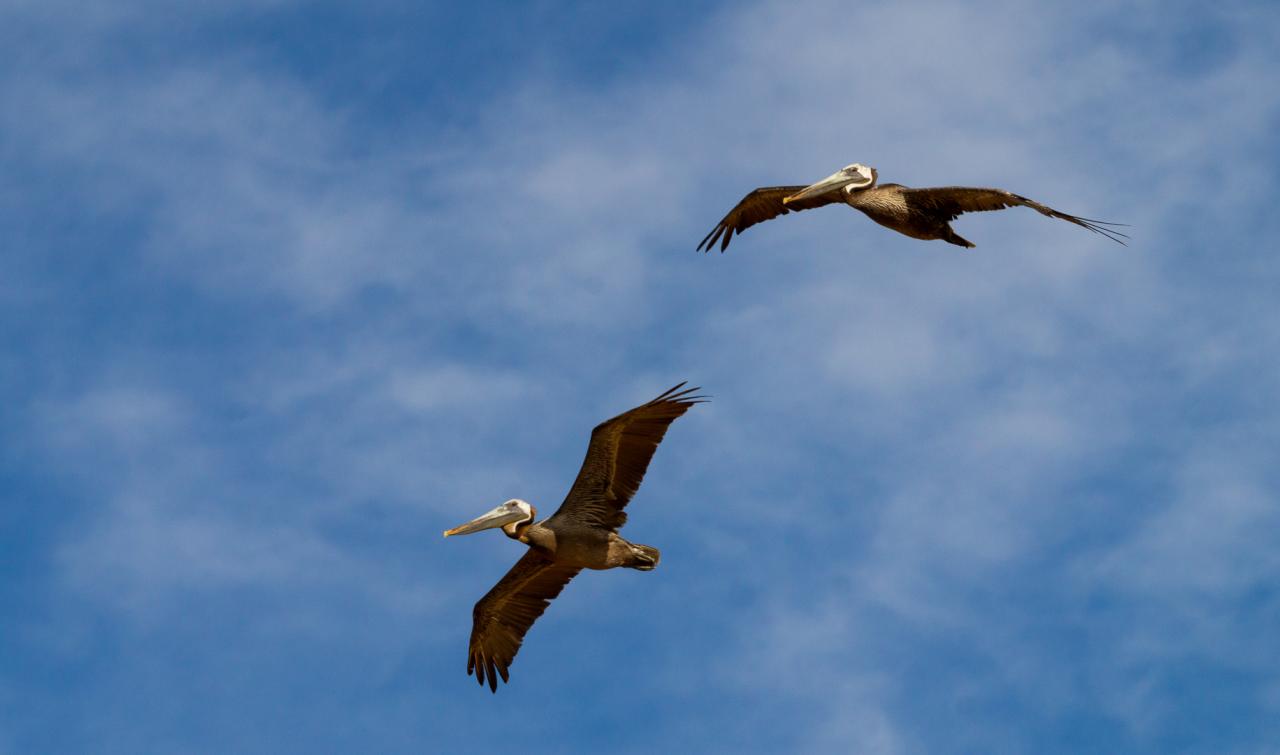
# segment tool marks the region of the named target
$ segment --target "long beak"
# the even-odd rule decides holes
[[[850,184],[864,180],[861,176],[855,175],[851,176],[843,171],[839,171],[817,182],[794,194],[783,199],[784,204],[822,194],[842,188]]]
[[[469,534],[488,529],[501,527],[509,523],[520,521],[525,518],[526,514],[519,510],[502,505],[466,523],[444,532],[444,537]]]

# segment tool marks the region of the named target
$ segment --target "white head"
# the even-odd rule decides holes
[[[536,515],[536,509],[526,501],[519,499],[510,499],[497,507],[470,521],[444,532],[445,537],[456,535],[469,534],[487,529],[501,527],[507,536],[516,537],[520,526],[532,523]]]
[[[862,188],[874,182],[875,176],[872,168],[858,163],[853,163],[841,169],[841,173],[845,174],[855,180],[845,189],[854,188]]]

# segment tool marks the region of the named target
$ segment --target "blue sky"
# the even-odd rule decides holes
[[[0,753],[36,752],[524,751],[1275,753],[1280,737],[1280,334],[1277,167],[1280,163],[1280,12],[1274,4],[754,3],[567,5],[242,2],[194,3],[13,1],[0,4],[0,393]],[[626,537],[663,549],[660,569],[581,575],[531,631],[508,684],[494,697],[464,674],[471,606],[519,556],[520,547],[493,533],[443,541],[439,532],[515,495],[553,512],[576,472],[592,425],[687,378],[715,397],[674,424],[631,508]],[[1022,209],[964,217],[955,225],[977,250],[910,240],[835,208],[753,228],[724,255],[696,255],[695,243],[752,186],[812,181],[856,160],[905,185],[998,185],[1074,213],[1133,224],[1129,248]]]

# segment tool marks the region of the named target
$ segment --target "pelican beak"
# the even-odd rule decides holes
[[[518,508],[504,504],[470,521],[449,530],[443,532],[444,537],[469,534],[488,529],[501,527],[507,524],[524,520],[527,515]]]
[[[784,205],[790,202],[815,196],[839,189],[856,182],[861,182],[865,180],[861,175],[847,173],[843,171],[839,171],[813,184],[794,194],[783,199]]]

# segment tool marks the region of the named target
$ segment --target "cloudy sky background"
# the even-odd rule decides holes
[[[1280,737],[1280,265],[1276,254],[1280,111],[1280,8],[1271,3],[1040,4],[784,2],[614,5],[230,2],[193,4],[9,0],[0,18],[0,752],[461,751],[522,744],[529,751],[718,751],[1275,753]],[[553,512],[577,470],[591,426],[687,378],[715,397],[673,425],[632,508],[626,536],[664,551],[658,571],[581,575],[531,631],[508,685],[492,696],[464,674],[471,606],[518,557],[520,547],[493,533],[445,542],[439,532],[515,495]],[[692,248],[748,188],[812,181],[854,160],[876,166],[886,182],[1003,186],[1069,212],[1133,224],[1129,248],[1025,210],[963,217],[956,226],[977,250],[907,239],[836,208],[754,227],[722,256]]]

